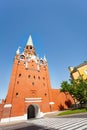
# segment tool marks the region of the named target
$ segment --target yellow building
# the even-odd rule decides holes
[[[87,61],[85,61],[85,62],[75,67],[69,67],[70,75],[72,79],[76,79],[80,76],[84,76],[83,77],[85,80],[87,77]]]

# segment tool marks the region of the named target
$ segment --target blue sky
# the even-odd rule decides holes
[[[48,61],[49,70],[51,82],[51,86],[54,88],[59,88],[62,81],[70,79],[69,75],[68,66],[76,66],[83,62],[87,60],[87,0],[7,0],[9,1],[4,0],[0,0],[0,62],[0,99],[5,97],[7,93],[8,86],[9,84],[12,67],[14,59],[15,53],[18,47],[21,46],[21,51],[23,51],[23,49],[26,44],[28,38],[30,34],[32,34],[33,42],[36,49],[36,51],[39,56],[40,57],[44,57],[45,54]]]

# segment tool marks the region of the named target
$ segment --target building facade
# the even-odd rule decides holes
[[[60,90],[51,88],[50,79],[48,68],[48,64],[45,56],[43,59],[38,57],[36,53],[32,39],[32,37],[30,36],[24,49],[23,53],[20,53],[20,47],[16,52],[16,54],[14,60],[11,77],[10,76],[10,81],[6,98],[5,100],[2,100],[2,102],[0,105],[0,121],[3,122],[18,120],[26,120],[30,118],[38,118],[43,116],[44,114],[45,113],[54,111],[66,108],[68,108],[68,101],[71,101],[72,104],[72,99],[70,95],[65,95],[64,93],[60,93]]]
[[[87,61],[85,61],[85,62],[75,67],[69,67],[69,69],[70,75],[72,79],[76,79],[81,76],[83,76],[84,80],[85,79],[87,78]]]

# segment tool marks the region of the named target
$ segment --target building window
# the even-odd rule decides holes
[[[43,63],[43,60],[40,60],[40,65],[44,64]]]
[[[47,93],[45,93],[45,96],[47,96]]]
[[[35,76],[32,77],[35,79]]]
[[[30,49],[32,49],[32,46],[30,46]]]
[[[18,97],[18,92],[16,92],[16,97]]]
[[[87,70],[85,70],[85,74],[87,75]]]
[[[43,80],[45,80],[45,77],[43,77]]]
[[[38,79],[40,79],[40,76],[38,76]]]
[[[19,77],[21,77],[21,74],[19,74]]]
[[[26,49],[28,49],[28,46],[26,46]]]
[[[21,55],[20,58],[23,59],[24,59],[24,55]]]
[[[19,84],[19,81],[17,81],[17,84]]]
[[[28,78],[30,78],[30,75],[28,75]]]
[[[20,64],[20,61],[18,61],[18,64]]]
[[[34,82],[32,82],[33,87],[34,86]]]

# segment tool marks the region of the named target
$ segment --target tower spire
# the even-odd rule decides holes
[[[27,42],[26,46],[34,46],[33,43],[31,35],[30,35]]]

